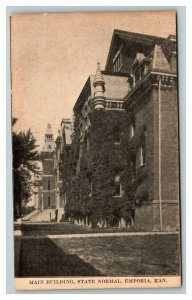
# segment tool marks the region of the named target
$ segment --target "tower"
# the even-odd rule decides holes
[[[47,128],[45,135],[44,151],[51,152],[54,150],[54,140],[52,130],[51,125],[52,124],[48,123]]]
[[[93,101],[93,105],[95,109],[104,109],[105,107],[105,99],[104,95],[105,87],[105,81],[104,81],[102,73],[100,67],[100,63],[98,63],[97,66],[96,74],[94,80],[93,85],[95,89]]]
[[[53,208],[55,208],[56,204],[55,203],[55,178],[53,170],[54,170],[54,155],[55,145],[51,125],[49,124],[48,123],[45,135],[45,140],[43,150],[41,154],[42,162],[42,174],[43,190],[42,192],[43,194],[42,209]]]

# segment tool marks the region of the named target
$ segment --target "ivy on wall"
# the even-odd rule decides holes
[[[99,222],[105,222],[109,226],[118,226],[118,222],[122,218],[129,224],[134,217],[135,195],[137,184],[135,177],[135,159],[138,148],[143,142],[143,135],[144,129],[140,128],[135,136],[130,141],[129,134],[129,130],[130,116],[124,111],[93,110],[90,116],[91,126],[89,130],[88,137],[90,146],[87,151],[87,143],[84,139],[82,146],[82,153],[80,161],[78,163],[80,144],[78,129],[78,118],[76,118],[74,129],[74,137],[70,149],[65,149],[63,156],[63,188],[67,196],[67,203],[65,209],[66,218],[83,219],[87,219],[94,227]],[[114,197],[116,186],[114,181],[116,175],[120,176],[122,195],[121,197]]]

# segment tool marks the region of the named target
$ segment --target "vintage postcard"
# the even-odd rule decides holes
[[[144,12],[15,14],[10,16],[12,109],[14,220],[15,286],[17,290],[123,288],[138,288],[181,287],[180,212],[179,167],[177,50],[176,11],[146,11]]]

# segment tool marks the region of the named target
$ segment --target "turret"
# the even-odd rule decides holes
[[[96,109],[104,109],[105,107],[105,99],[104,95],[105,87],[105,82],[103,76],[101,72],[100,65],[100,63],[98,63],[97,66],[96,74],[94,80],[93,85],[95,89],[94,94],[93,103],[93,107]]]

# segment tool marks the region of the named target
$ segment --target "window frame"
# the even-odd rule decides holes
[[[116,174],[114,180],[114,185],[117,186],[118,184],[119,194],[115,194],[115,190],[114,193],[113,197],[118,198],[122,197],[123,195],[122,191],[124,191],[122,189],[121,178],[119,174]],[[118,176],[118,180],[117,178]]]
[[[113,62],[113,72],[120,72],[120,70],[121,70],[123,66],[123,62],[121,50],[119,50],[116,54],[114,59]]]
[[[144,146],[140,146],[139,151],[139,167],[141,167],[145,165],[146,163],[145,151]]]

